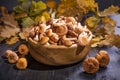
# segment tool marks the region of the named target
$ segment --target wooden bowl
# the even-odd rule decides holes
[[[75,44],[70,47],[63,46],[51,45],[41,45],[38,43],[36,43],[28,39],[28,45],[30,52],[31,56],[36,60],[41,63],[49,65],[59,66],[64,65],[71,64],[81,61],[88,53],[90,49],[90,45],[83,46],[85,47]]]

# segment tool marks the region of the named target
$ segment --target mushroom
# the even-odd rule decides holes
[[[74,30],[74,26],[73,28],[74,24],[73,26],[72,22],[68,22],[70,23],[66,23],[67,28],[70,30]]]
[[[40,45],[41,43],[42,45],[47,43],[49,41],[49,37],[45,36],[43,36],[40,41]]]
[[[59,38],[59,36],[55,33],[54,33],[50,36],[50,40],[56,43],[58,42]]]
[[[68,31],[67,35],[73,37],[77,37],[79,35],[72,30],[68,30]]]
[[[96,73],[99,69],[99,63],[97,59],[93,57],[90,57],[88,58],[83,61],[83,68],[85,71],[86,72],[91,74]]]
[[[107,51],[103,50],[100,50],[98,54],[96,54],[95,58],[99,61],[100,65],[100,67],[106,67],[108,64],[110,60],[110,58]]]
[[[39,32],[40,34],[44,33],[46,29],[46,25],[45,24],[41,24],[39,27]]]
[[[8,62],[11,63],[16,63],[17,62],[19,58],[17,54],[14,52],[13,52],[9,54],[8,58]]]
[[[29,50],[26,44],[21,44],[18,48],[18,52],[23,55],[27,55],[29,51]]]
[[[92,38],[92,33],[87,29],[83,31],[78,37],[78,43],[83,46],[84,46],[90,43],[90,42]]]
[[[37,42],[39,41],[39,36],[40,35],[36,34],[33,40]]]
[[[53,32],[52,33],[52,29],[48,29],[47,31],[46,29],[46,35],[50,37],[51,36]]]
[[[45,23],[48,25],[52,25],[53,23],[53,18],[51,18]]]
[[[17,61],[16,66],[19,70],[20,69],[26,69],[26,68],[28,64],[27,60],[25,59],[27,58],[21,58]]]
[[[53,28],[53,32],[58,34],[60,36],[66,35],[68,31],[68,29],[66,25],[58,25],[60,26],[56,26]]]
[[[35,33],[34,28],[32,28],[29,33],[29,37],[33,38],[35,35]]]
[[[5,57],[8,58],[8,56],[14,51],[10,50],[6,50],[5,53]]]
[[[62,39],[63,46],[64,44],[65,46],[70,47],[73,43],[72,39],[73,40],[78,40],[75,38],[66,38],[66,36],[63,36]]]
[[[77,24],[77,22],[74,17],[66,17],[66,23],[71,22],[72,22],[73,25]]]
[[[76,34],[77,32],[78,36],[81,32],[82,34],[83,28],[82,26],[79,22],[78,24],[75,28],[74,30]]]
[[[39,32],[39,26],[35,26],[37,27],[34,27],[34,31],[37,35]]]

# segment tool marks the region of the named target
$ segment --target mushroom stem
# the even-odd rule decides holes
[[[39,35],[37,33],[36,36],[35,35],[34,40],[38,42],[39,40]]]

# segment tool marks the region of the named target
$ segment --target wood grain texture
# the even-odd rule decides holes
[[[105,68],[100,68],[100,70],[95,74],[89,74],[85,73],[82,67],[82,61],[71,65],[55,67],[54,66],[50,66],[39,63],[32,58],[31,55],[28,55],[27,57],[29,65],[28,66],[26,70],[20,70],[16,69],[15,64],[9,64],[4,56],[4,53],[6,49],[9,49],[16,50],[18,45],[21,43],[19,41],[17,44],[10,46],[4,44],[0,44],[0,80],[119,80],[120,72],[120,49],[115,48],[117,47],[108,48],[110,47],[95,48],[91,49],[88,56],[92,56],[94,57],[97,52],[102,49],[103,49],[109,52],[110,56],[110,61],[109,65]]]

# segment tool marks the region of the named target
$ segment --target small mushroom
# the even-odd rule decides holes
[[[5,57],[8,58],[8,56],[14,51],[10,50],[6,50],[5,53]]]
[[[33,38],[35,35],[34,27],[29,33],[29,37]]]
[[[37,45],[38,43],[38,42],[34,40],[30,37],[29,36],[28,41],[32,42],[32,43]]]
[[[53,18],[51,18],[45,23],[48,25],[52,25],[53,23]]]
[[[83,32],[83,28],[79,22],[78,24],[75,28],[75,30],[74,28],[75,33],[79,34],[78,35]]]
[[[25,58],[21,58],[17,61],[16,66],[19,70],[20,69],[26,69],[26,68],[28,64],[27,59]]]
[[[17,54],[15,52],[11,52],[13,53],[9,54],[8,58],[8,62],[11,63],[16,63],[17,62],[19,58]]]
[[[49,41],[49,37],[45,36],[46,37],[42,37],[40,41],[40,45],[41,43],[42,45],[47,43]]]
[[[29,50],[26,44],[21,44],[18,48],[18,52],[23,55],[27,55],[29,51]]]
[[[39,36],[40,35],[36,34],[33,40],[37,42],[39,41]]]
[[[70,47],[73,43],[74,42],[69,39],[71,38],[66,38],[66,36],[63,36],[62,39],[63,46],[64,45],[68,47]]]
[[[77,24],[77,22],[74,17],[66,17],[66,23],[71,22],[73,23],[71,24],[75,24],[73,25]]]
[[[53,29],[49,29],[47,30],[46,31],[46,35],[50,37],[53,33],[52,30]]]
[[[68,29],[66,25],[61,25],[63,26],[55,26],[53,30],[53,32],[58,34],[60,36],[66,35],[68,31]]]
[[[74,24],[73,26],[72,22],[68,22],[70,23],[66,23],[67,28],[70,30],[74,30],[74,26],[73,28]]]
[[[35,26],[37,27],[34,27],[34,31],[37,35],[39,32],[39,26]]]
[[[90,43],[90,42],[92,38],[92,33],[88,30],[83,32],[78,36],[78,43],[83,46],[84,46]]]
[[[77,37],[79,35],[72,30],[68,30],[68,31],[67,35],[73,37]]]
[[[85,71],[86,72],[91,74],[96,73],[99,69],[99,63],[97,59],[93,57],[90,57],[88,58],[83,61],[83,68]]]
[[[58,42],[59,38],[59,36],[55,33],[54,33],[50,36],[50,40],[56,43]]]
[[[100,50],[98,54],[96,54],[95,58],[99,61],[100,65],[100,67],[105,67],[109,64],[110,58],[107,51],[103,50]]]

